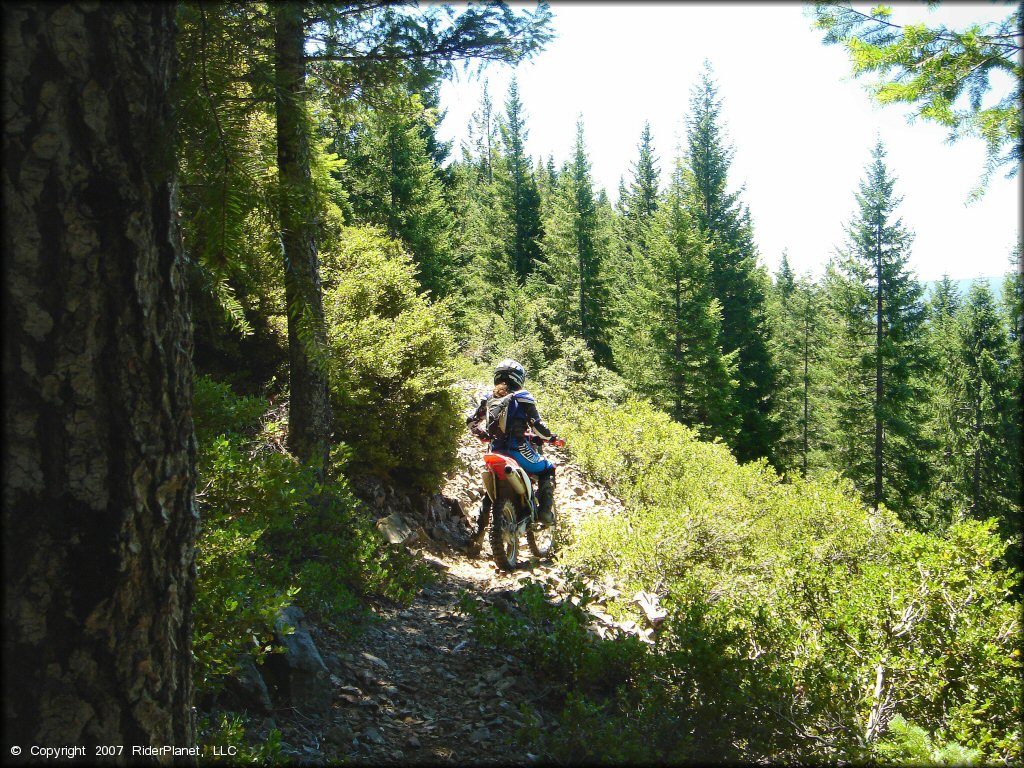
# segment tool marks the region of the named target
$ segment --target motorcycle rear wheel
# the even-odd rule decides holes
[[[518,559],[517,511],[510,489],[506,483],[499,483],[496,490],[489,535],[494,561],[499,568],[506,571],[513,571],[517,567]]]

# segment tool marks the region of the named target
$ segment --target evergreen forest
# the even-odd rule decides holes
[[[679,94],[680,140],[674,152],[645,124],[615,191],[596,182],[584,119],[568,126],[559,156],[528,153],[531,107],[513,76],[506,93],[491,93],[486,68],[534,60],[556,35],[559,5],[187,2],[158,6],[70,4],[5,6],[5,222],[5,324],[5,729],[14,744],[178,744],[201,762],[433,762],[482,759],[526,764],[730,762],[1013,765],[1022,761],[1021,572],[1024,568],[1024,264],[1018,242],[999,285],[947,276],[928,290],[910,266],[915,234],[901,219],[902,190],[883,137],[863,136],[862,173],[833,253],[819,274],[794,272],[785,253],[770,272],[732,166],[736,150],[721,112],[730,97],[706,61],[689,94]],[[428,751],[429,728],[391,751],[382,714],[412,691],[398,688],[367,705],[372,684],[342,674],[387,611],[408,616],[447,578],[444,558],[487,559],[432,525],[435,506],[453,508],[452,482],[479,485],[480,455],[464,420],[503,358],[519,360],[541,412],[585,486],[557,477],[561,495],[599,487],[591,514],[559,517],[555,564],[525,566],[497,598],[464,587],[455,616],[474,655],[527,665],[520,675],[544,696],[505,694],[504,725],[436,737],[453,745],[470,738],[476,752]],[[844,3],[814,3],[811,18],[826,44],[846,45],[857,71],[898,72],[875,98],[912,103],[960,139],[986,142],[985,180],[1020,165],[1021,6],[997,29],[896,28],[886,8],[857,13]],[[441,85],[457,72],[476,74],[481,97],[460,145],[440,139]],[[330,649],[331,705],[302,689],[281,665],[300,634]],[[990,69],[1009,71],[1017,94],[982,110]],[[596,634],[587,628],[597,610],[638,630]],[[401,517],[420,533],[404,542],[389,535],[383,522]],[[249,700],[261,682],[272,703],[262,711]],[[480,510],[461,502],[468,535]],[[653,596],[661,614],[639,607],[635,595]],[[561,593],[544,588],[556,565]]]

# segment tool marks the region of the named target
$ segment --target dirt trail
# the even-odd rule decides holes
[[[327,719],[279,718],[279,726],[290,749],[312,762],[340,760],[369,763],[529,763],[538,757],[513,747],[514,735],[523,721],[519,706],[526,701],[543,711],[558,700],[558,692],[547,688],[519,658],[479,647],[469,634],[470,618],[459,611],[460,598],[465,591],[479,599],[501,604],[527,578],[561,581],[558,559],[527,563],[514,573],[505,573],[494,567],[487,541],[477,556],[467,551],[464,538],[475,526],[482,492],[479,479],[483,451],[480,444],[468,436],[459,449],[460,467],[449,477],[439,502],[427,506],[427,520],[411,519],[432,531],[417,548],[424,559],[439,572],[438,583],[422,590],[409,608],[383,607],[376,611],[379,622],[345,647],[324,632],[313,632],[331,670],[337,696]],[[558,465],[556,507],[560,527],[572,527],[582,516],[618,512],[622,505],[603,488],[587,481],[559,450],[546,452]]]

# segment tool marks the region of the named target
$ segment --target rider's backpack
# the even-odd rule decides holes
[[[507,438],[507,425],[510,418],[519,407],[515,392],[499,397],[491,397],[488,401],[487,406],[486,429],[488,435],[495,440],[502,440]]]

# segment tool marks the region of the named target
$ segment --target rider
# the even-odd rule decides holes
[[[558,439],[541,420],[534,398],[524,388],[526,373],[522,365],[515,360],[505,359],[497,365],[494,375],[494,389],[480,401],[474,412],[466,418],[467,426],[480,438],[491,438],[477,424],[486,416],[488,401],[493,397],[502,397],[512,392],[518,407],[514,409],[510,407],[506,429],[506,438],[492,441],[490,447],[492,451],[512,458],[527,472],[538,476],[538,517],[542,526],[551,526],[554,522],[552,511],[554,497],[555,475],[555,465],[540,455],[524,435],[528,427],[551,443]],[[475,539],[481,540],[486,527],[490,509],[490,498],[485,494]]]

